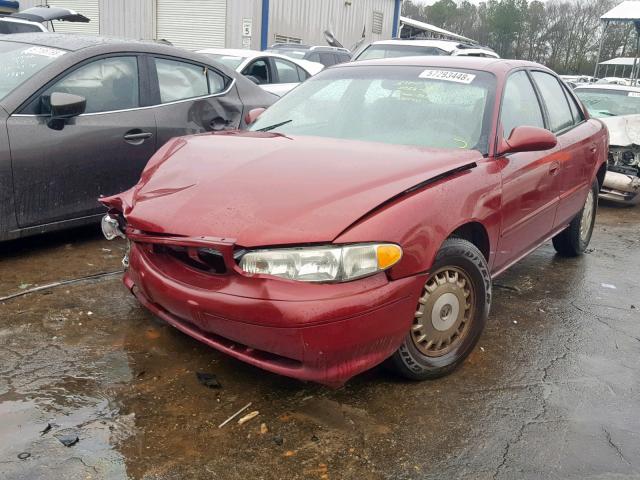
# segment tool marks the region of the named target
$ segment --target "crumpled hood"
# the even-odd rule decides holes
[[[637,115],[629,115],[598,118],[608,127],[610,138],[610,145],[623,147],[630,146],[633,144],[640,145],[640,115],[636,114]]]
[[[127,192],[102,201],[108,205],[121,207],[130,226],[148,232],[233,239],[236,244],[247,247],[331,241],[354,222],[385,201],[420,183],[454,169],[468,165],[482,158],[478,151],[432,149],[310,137],[287,137],[272,133],[234,132],[225,134],[207,134],[175,139],[160,150],[149,162],[137,186]]]

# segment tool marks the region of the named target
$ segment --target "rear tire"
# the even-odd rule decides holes
[[[477,342],[484,328],[489,312],[491,300],[491,280],[486,261],[482,253],[471,242],[458,238],[448,238],[438,252],[429,277],[417,302],[417,309],[412,327],[399,348],[388,361],[388,365],[399,375],[412,380],[421,380],[438,378],[451,372],[468,356]]]
[[[573,257],[581,255],[588,247],[593,231],[597,211],[599,187],[598,181],[594,180],[581,211],[575,216],[567,228],[558,234],[553,239],[553,245],[556,251],[561,255],[569,257]]]

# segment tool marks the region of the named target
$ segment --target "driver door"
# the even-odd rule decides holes
[[[104,57],[77,65],[41,92],[26,108],[10,117],[7,122],[11,149],[17,221],[21,228],[98,214],[104,209],[97,201],[99,196],[115,194],[136,184],[144,165],[156,150],[156,124],[153,109],[141,109],[139,64],[137,55]],[[69,93],[85,97],[87,101],[86,113],[67,121],[62,130],[54,130],[47,125],[49,117],[47,99],[54,92]]]

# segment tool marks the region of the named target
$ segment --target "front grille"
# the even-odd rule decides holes
[[[159,254],[167,255],[179,261],[196,270],[212,274],[225,274],[227,271],[222,253],[215,249],[203,247],[193,247],[175,246],[155,244],[153,247],[154,253]]]

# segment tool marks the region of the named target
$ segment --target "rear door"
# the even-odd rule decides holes
[[[239,128],[242,119],[243,105],[239,97],[234,81],[213,67],[172,57],[149,56],[147,60],[152,74],[152,87],[155,107],[152,109],[155,115],[158,132],[158,148],[173,137],[210,131]]]
[[[594,126],[586,122],[581,110],[565,85],[556,77],[546,72],[540,71],[532,71],[532,77],[543,99],[550,125],[550,129],[557,135],[559,152],[557,157],[560,167],[559,202],[554,227],[560,227],[567,224],[579,212],[583,205],[588,191],[592,165],[594,165],[595,143],[591,138],[595,130]]]
[[[517,259],[535,246],[552,231],[558,203],[560,188],[560,165],[561,147],[547,151],[537,152],[521,152],[506,155],[498,160],[501,170],[503,184],[502,201],[502,225],[498,251],[493,270],[499,270]],[[513,73],[508,77],[502,99],[500,122],[503,138],[508,139],[513,129],[519,126],[531,126],[545,128],[546,124],[542,106],[526,71],[521,70]]]
[[[97,201],[99,195],[112,195],[134,185],[146,163],[156,149],[156,127],[153,112],[142,107],[142,92],[147,90],[146,82],[142,80],[139,65],[143,57],[131,54],[122,54],[91,59],[73,67],[37,93],[27,106],[9,118],[7,123],[11,149],[18,226],[25,227],[97,214],[104,209]],[[69,120],[62,130],[53,130],[46,125],[49,117],[47,99],[54,92],[69,93],[84,96],[88,102],[85,114]]]

